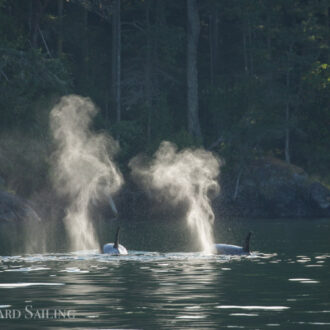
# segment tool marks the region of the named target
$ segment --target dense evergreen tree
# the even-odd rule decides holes
[[[265,1],[181,0],[177,1],[155,0],[36,0],[18,1],[0,0],[0,124],[3,135],[18,130],[22,135],[45,136],[48,129],[47,116],[50,108],[59,96],[73,92],[90,97],[101,108],[94,128],[107,130],[120,140],[121,150],[119,159],[124,167],[128,160],[140,151],[153,152],[164,139],[172,140],[182,147],[201,144],[225,157],[227,166],[238,180],[248,160],[265,155],[272,155],[300,166],[329,183],[330,152],[330,96],[329,19],[330,5],[327,0],[308,1],[294,0]],[[0,176],[6,171],[0,166]]]

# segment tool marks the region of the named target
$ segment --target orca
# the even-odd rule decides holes
[[[115,242],[113,243],[108,243],[103,246],[102,251],[104,254],[117,255],[126,255],[128,254],[127,250],[123,245],[119,244],[119,234],[120,228],[118,225],[115,237]]]
[[[214,246],[217,254],[228,255],[249,255],[250,253],[250,245],[249,247],[250,238],[252,234],[253,233],[249,232],[242,247],[240,246],[233,245],[227,244],[215,244]]]

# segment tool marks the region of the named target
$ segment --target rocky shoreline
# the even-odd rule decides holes
[[[237,176],[222,173],[219,179],[221,189],[220,193],[212,202],[213,208],[217,217],[289,218],[314,217],[330,217],[330,190],[320,183],[311,179],[304,170],[296,166],[288,164],[276,158],[260,158],[245,166]],[[174,207],[158,196],[153,196],[142,190],[130,180],[126,180],[126,184],[115,199],[121,218],[126,219],[150,219],[154,218],[175,219],[184,215],[186,207],[183,203]],[[6,191],[0,191],[0,222],[20,221],[33,218],[39,220],[38,213],[41,218],[55,218],[47,216],[49,212],[53,212],[50,207],[56,205],[56,209],[64,209],[65,203],[60,201],[50,192],[40,194],[38,200],[32,204]],[[113,217],[108,205],[101,203],[93,213],[98,213],[107,218]]]
[[[28,202],[21,198],[11,193],[1,190],[0,191],[0,222],[16,222],[30,220],[35,221],[39,221],[41,220],[39,216],[32,206]]]
[[[219,214],[224,215],[247,217],[272,218],[296,217],[330,217],[330,190],[320,183],[312,180],[303,169],[293,165],[290,165],[276,158],[264,158],[252,161],[242,172],[237,186],[237,179],[223,176],[221,182],[222,192],[214,202],[214,208]]]
[[[296,166],[288,164],[276,158],[260,158],[247,165],[238,176],[222,173],[219,179],[221,190],[218,196],[212,200],[212,206],[217,218],[222,217],[288,218],[330,217],[330,190],[320,183],[311,179],[304,170]],[[129,181],[116,198],[117,206],[123,216],[128,219],[155,218],[162,218],[167,219],[178,218],[185,213],[185,205],[182,203],[174,207],[161,197],[141,190],[133,182]]]

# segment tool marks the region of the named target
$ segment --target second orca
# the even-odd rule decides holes
[[[214,245],[217,254],[228,255],[249,255],[250,253],[250,238],[252,234],[253,233],[249,232],[244,242],[243,246],[239,246],[227,244],[216,244]]]

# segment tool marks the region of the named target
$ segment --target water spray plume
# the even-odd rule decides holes
[[[138,158],[133,159],[130,163],[132,171],[132,175],[140,178],[145,186],[156,189],[166,196],[170,202],[175,203],[182,201],[188,202],[188,210],[186,215],[186,219],[189,226],[194,234],[198,239],[202,250],[206,253],[213,253],[213,229],[214,215],[208,195],[210,191],[219,192],[219,186],[216,179],[219,173],[219,162],[215,156],[210,152],[200,149],[194,150],[188,149],[178,152],[175,145],[168,142],[163,142],[152,161],[148,166],[142,165]]]
[[[112,209],[116,213],[116,208],[111,196],[119,189],[123,181],[122,176],[112,160],[118,148],[117,143],[110,137],[104,134],[95,134],[90,129],[91,121],[98,111],[89,99],[74,95],[61,97],[60,102],[52,109],[50,117],[53,136],[56,143],[56,150],[53,155],[53,182],[58,193],[68,198],[69,205],[66,210],[65,225],[70,238],[71,248],[75,250],[83,250],[92,249],[98,246],[96,234],[88,210],[90,203],[102,198],[109,198]]]

